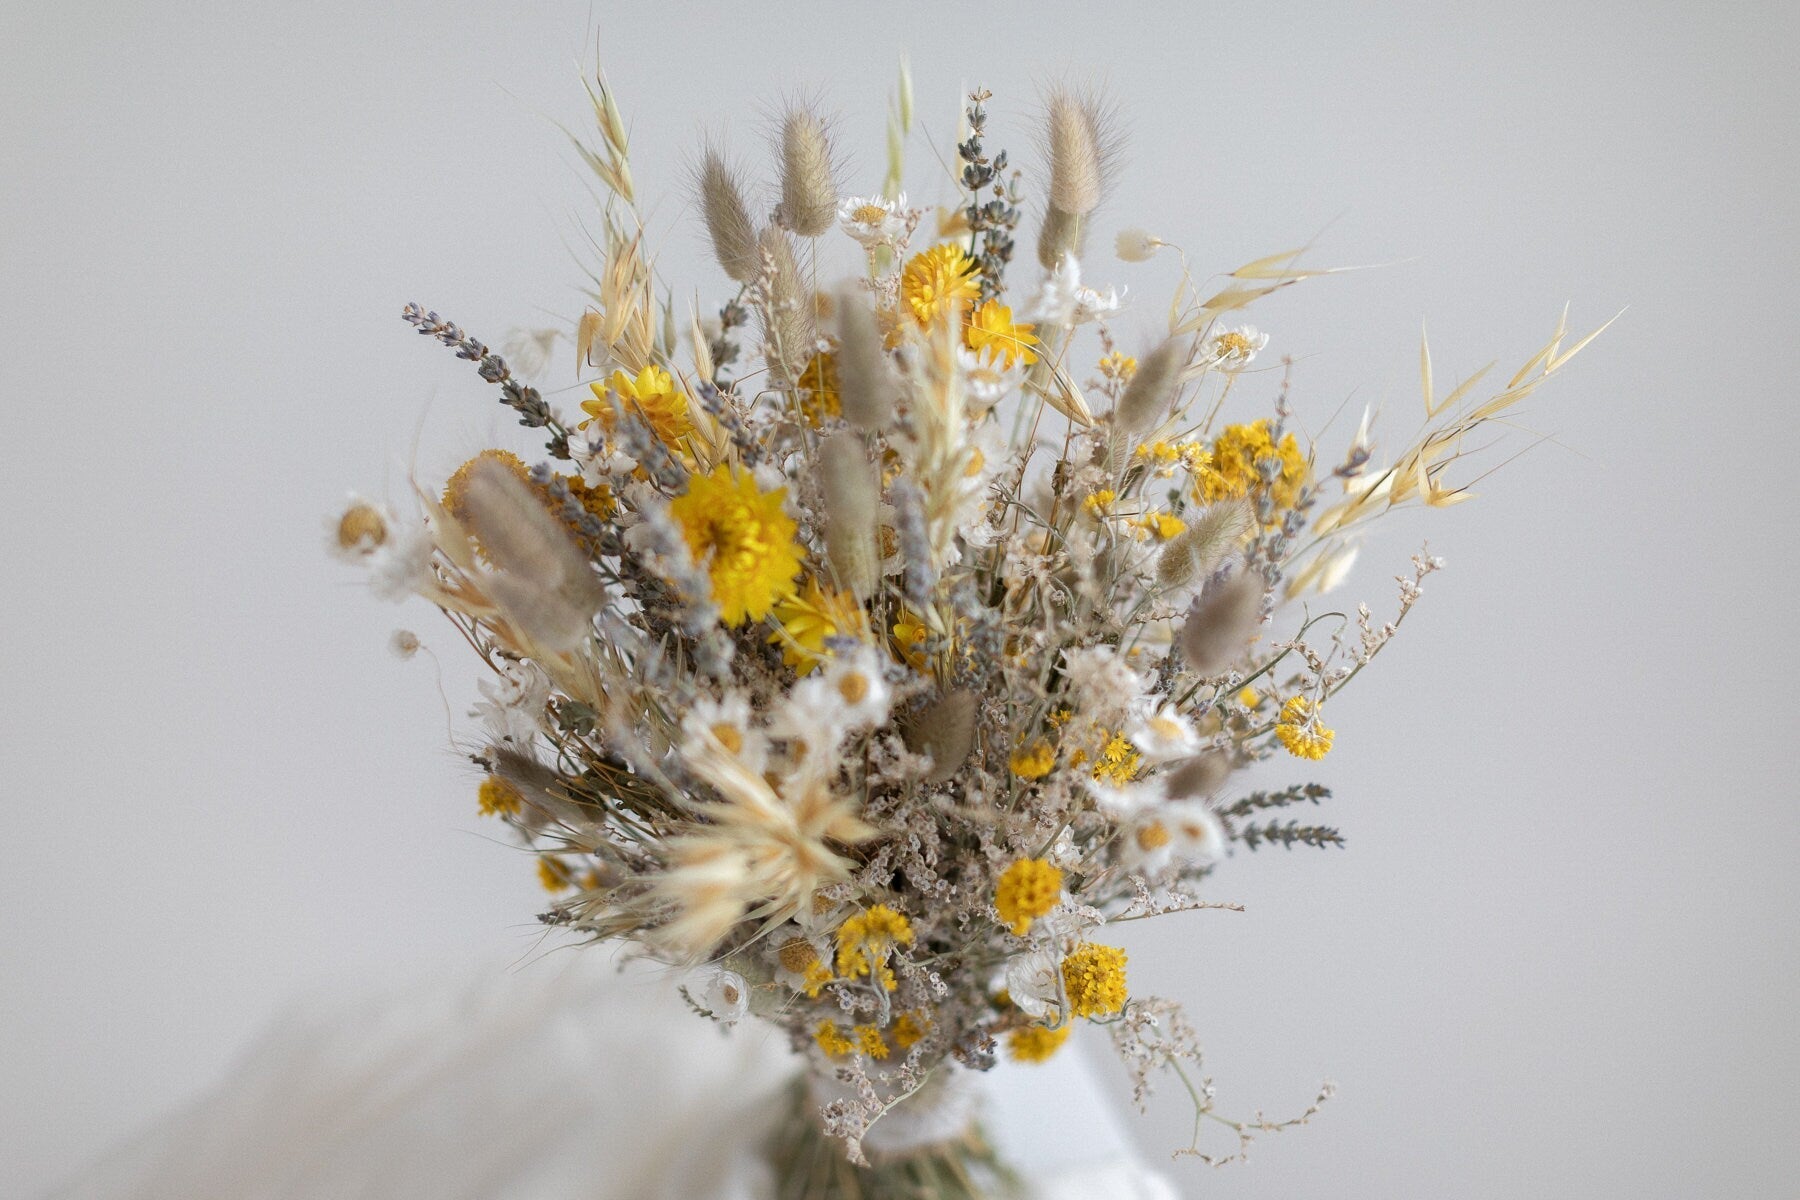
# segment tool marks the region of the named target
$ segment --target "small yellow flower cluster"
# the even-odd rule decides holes
[[[541,855],[538,861],[538,875],[541,886],[547,891],[554,894],[575,887],[573,870],[562,860],[550,855]]]
[[[895,1045],[903,1052],[925,1037],[930,1025],[929,1019],[910,1011],[900,1015],[891,1028],[890,1033]]]
[[[1033,920],[1051,911],[1062,897],[1063,871],[1044,860],[1031,858],[1016,861],[1004,871],[997,882],[995,902],[1002,922],[1008,925],[1014,935],[1022,937],[1028,932]]]
[[[1086,496],[1083,500],[1083,507],[1088,513],[1097,517],[1107,513],[1118,497],[1113,489],[1099,489]]]
[[[908,918],[885,905],[878,904],[845,920],[838,930],[836,962],[839,975],[848,979],[868,976],[879,981],[884,990],[893,991],[898,986],[896,977],[887,962],[888,953],[897,946],[911,946],[915,937]]]
[[[927,1026],[922,1024],[909,1012],[897,1018],[889,1032],[894,1043],[891,1048],[880,1027],[874,1024],[853,1025],[846,1033],[832,1020],[821,1021],[814,1030],[814,1041],[827,1056],[835,1059],[858,1053],[872,1059],[883,1060],[889,1058],[895,1048],[903,1052],[924,1037]]]
[[[1008,1036],[1008,1051],[1010,1059],[1020,1062],[1033,1063],[1044,1062],[1057,1052],[1069,1038],[1073,1028],[1072,1022],[1066,1021],[1055,1029],[1036,1024],[1012,1030]]]
[[[1293,433],[1286,434],[1277,445],[1271,435],[1271,421],[1266,417],[1253,423],[1226,426],[1212,445],[1209,463],[1195,472],[1197,497],[1204,503],[1266,494],[1278,513],[1294,506],[1310,476],[1310,466]],[[1272,483],[1266,482],[1260,464],[1268,460],[1279,463],[1279,472]]]
[[[810,426],[816,429],[822,427],[826,420],[841,415],[841,394],[836,355],[830,352],[820,352],[811,358],[795,383],[797,388],[803,390],[800,400],[802,413]]]
[[[1116,947],[1086,943],[1064,958],[1062,972],[1071,1014],[1077,1017],[1107,1016],[1119,1012],[1127,1000],[1126,967],[1127,957],[1124,951]]]
[[[1118,351],[1113,351],[1099,360],[1097,366],[1100,373],[1104,378],[1121,383],[1128,382],[1135,375],[1137,368],[1137,360]]]
[[[767,616],[776,604],[795,592],[803,554],[795,539],[797,524],[784,512],[785,487],[762,493],[751,475],[723,463],[708,474],[691,476],[687,491],[669,502],[668,511],[682,530],[694,560],[708,572],[713,598],[725,623],[735,626]]]
[[[1094,779],[1116,786],[1122,786],[1130,782],[1136,775],[1141,765],[1141,756],[1130,740],[1121,733],[1112,733],[1103,744],[1091,772]]]
[[[830,969],[819,957],[812,944],[803,938],[793,938],[781,946],[778,952],[778,960],[784,969],[802,978],[801,986],[809,998],[817,998],[824,984],[833,979]]]
[[[483,779],[478,791],[478,801],[480,813],[485,816],[517,816],[522,809],[523,797],[517,787],[501,777],[490,774]]]
[[[1047,739],[1039,738],[1015,750],[1009,759],[1009,768],[1014,775],[1025,780],[1038,780],[1049,774],[1054,768],[1056,760],[1056,750],[1054,744]]]
[[[1314,702],[1304,697],[1294,696],[1284,703],[1275,728],[1276,735],[1288,752],[1297,757],[1313,760],[1322,759],[1332,748],[1336,732],[1319,722]]]
[[[847,1056],[857,1049],[856,1043],[843,1035],[835,1022],[828,1020],[820,1022],[814,1033],[814,1039],[822,1051],[829,1057],[836,1058]]]
[[[1157,475],[1165,477],[1182,461],[1181,451],[1177,444],[1161,439],[1153,442],[1140,444],[1134,452],[1134,457],[1152,467]]]

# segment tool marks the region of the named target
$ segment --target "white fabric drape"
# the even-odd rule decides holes
[[[605,954],[590,952],[544,961],[514,973],[473,972],[381,999],[313,1006],[276,1024],[213,1091],[86,1171],[52,1196],[80,1200],[766,1200],[770,1184],[755,1151],[783,1109],[779,1096],[797,1066],[777,1033],[751,1020],[728,1035],[683,1010],[670,979],[644,970],[618,971]],[[991,1074],[986,1124],[1007,1157],[1026,1171],[1038,1200],[1175,1200],[1168,1183],[1133,1162],[1120,1124],[1094,1093],[1094,1079],[1076,1053],[1069,1049],[1043,1068],[1002,1067]]]

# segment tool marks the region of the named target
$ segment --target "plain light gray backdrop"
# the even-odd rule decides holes
[[[1535,351],[1566,299],[1581,330],[1629,310],[1521,419],[1554,437],[1485,482],[1475,504],[1392,523],[1342,594],[1384,610],[1419,539],[1450,559],[1394,648],[1334,709],[1340,748],[1319,768],[1349,850],[1239,855],[1214,887],[1249,912],[1170,918],[1132,936],[1134,985],[1185,1000],[1204,1033],[1227,1111],[1297,1109],[1324,1075],[1343,1092],[1313,1128],[1265,1143],[1247,1168],[1175,1168],[1192,1196],[1670,1197],[1792,1194],[1799,1171],[1794,752],[1795,278],[1800,273],[1794,7],[1775,3],[1444,4],[479,4],[9,4],[0,19],[0,463],[0,714],[0,1077],[0,1191],[28,1195],[205,1085],[296,993],[381,986],[446,961],[510,968],[532,947],[535,883],[475,818],[469,778],[449,751],[434,665],[386,656],[388,631],[405,624],[442,649],[451,706],[467,708],[470,673],[425,610],[383,608],[322,554],[321,517],[349,487],[400,497],[410,466],[431,477],[489,441],[525,447],[473,373],[397,321],[407,299],[439,308],[485,339],[575,315],[585,185],[551,118],[579,122],[593,32],[634,130],[634,163],[667,280],[721,299],[680,182],[703,130],[762,164],[761,104],[803,87],[840,112],[850,191],[880,186],[882,110],[900,52],[911,52],[922,122],[947,152],[960,85],[992,87],[991,141],[1028,166],[1037,83],[1063,70],[1108,81],[1131,128],[1130,160],[1089,257],[1091,278],[1131,286],[1125,337],[1148,342],[1174,268],[1117,264],[1103,249],[1118,226],[1147,225],[1214,271],[1312,240],[1315,262],[1397,265],[1296,287],[1251,314],[1299,364],[1295,392],[1309,422],[1377,401],[1396,437],[1416,421],[1418,327],[1428,320],[1440,379]],[[1154,1155],[1186,1136],[1179,1094],[1137,1125]],[[911,144],[915,198],[944,199],[923,137]]]

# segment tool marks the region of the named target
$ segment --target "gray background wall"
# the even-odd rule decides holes
[[[395,319],[406,299],[436,306],[485,339],[575,313],[584,185],[550,118],[578,122],[591,28],[635,130],[634,158],[667,278],[720,298],[678,181],[703,128],[760,155],[758,105],[805,86],[842,112],[853,189],[879,186],[882,107],[898,53],[911,50],[922,118],[946,153],[960,84],[993,88],[992,140],[1026,163],[1035,83],[1061,69],[1108,80],[1132,129],[1130,164],[1100,226],[1147,225],[1217,270],[1316,238],[1319,262],[1400,264],[1292,289],[1252,316],[1296,356],[1301,411],[1319,424],[1342,402],[1385,401],[1396,433],[1415,420],[1417,329],[1428,318],[1441,378],[1534,351],[1567,299],[1581,328],[1630,310],[1523,419],[1554,437],[1485,483],[1474,505],[1397,522],[1370,546],[1345,598],[1392,604],[1391,576],[1422,537],[1451,561],[1382,665],[1334,707],[1340,747],[1320,768],[1351,849],[1238,857],[1216,884],[1249,913],[1175,918],[1134,934],[1133,983],[1189,1003],[1231,1111],[1297,1108],[1327,1074],[1343,1095],[1313,1128],[1266,1145],[1247,1169],[1179,1168],[1192,1196],[1703,1196],[1787,1194],[1799,1165],[1795,988],[1793,559],[1797,106],[1789,55],[1800,27],[1787,4],[1006,4],[979,5],[8,4],[0,14],[0,462],[0,779],[8,828],[0,843],[0,1173],[9,1194],[35,1191],[213,1079],[243,1042],[297,993],[362,989],[452,960],[509,968],[530,950],[536,884],[477,822],[430,660],[392,661],[383,644],[398,623],[442,648],[450,708],[467,707],[469,674],[424,609],[382,609],[321,553],[321,517],[348,486],[393,496],[490,441],[523,446],[473,374]],[[1132,268],[1095,253],[1089,271],[1140,301],[1120,329],[1146,341],[1173,273],[1167,261]],[[1183,1138],[1183,1102],[1173,1095],[1137,1129],[1154,1152]],[[926,142],[913,143],[914,197],[937,200]]]

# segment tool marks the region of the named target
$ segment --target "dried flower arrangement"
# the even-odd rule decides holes
[[[779,203],[763,209],[721,151],[706,147],[695,171],[696,206],[731,295],[713,320],[678,316],[644,242],[624,122],[603,76],[589,84],[599,138],[577,144],[606,197],[591,305],[572,327],[582,415],[568,422],[489,348],[437,314],[409,304],[404,319],[458,354],[548,443],[543,464],[485,449],[405,513],[355,498],[331,523],[330,543],[387,597],[421,596],[441,610],[490,671],[474,713],[479,806],[531,850],[553,901],[544,922],[699,972],[687,999],[702,1016],[729,1025],[751,1016],[780,1025],[812,1068],[800,1121],[775,1150],[786,1195],[961,1195],[1001,1189],[1005,1173],[969,1128],[956,1081],[1007,1056],[1032,1063],[1056,1054],[1078,1021],[1107,1026],[1144,1100],[1158,1071],[1178,1076],[1196,1105],[1194,1155],[1230,1162],[1257,1133],[1308,1120],[1330,1089],[1290,1123],[1217,1115],[1193,1030],[1171,1002],[1134,994],[1109,924],[1221,905],[1202,898],[1209,873],[1236,847],[1341,845],[1336,829],[1273,817],[1329,795],[1314,783],[1278,791],[1234,791],[1237,769],[1279,755],[1319,761],[1334,747],[1330,700],[1388,645],[1440,561],[1422,552],[1402,578],[1395,615],[1311,613],[1304,601],[1344,580],[1366,524],[1402,506],[1448,507],[1470,496],[1449,477],[1472,433],[1501,419],[1590,342],[1556,333],[1498,389],[1477,395],[1482,371],[1440,395],[1422,346],[1423,423],[1381,466],[1368,418],[1331,459],[1297,430],[1284,370],[1262,415],[1226,423],[1226,404],[1269,339],[1231,315],[1315,274],[1294,251],[1240,266],[1215,290],[1200,286],[1179,247],[1136,230],[1116,239],[1120,259],[1180,254],[1183,275],[1157,342],[1134,357],[1114,341],[1122,294],[1083,283],[1082,253],[1116,169],[1117,127],[1096,95],[1060,86],[1044,96],[1043,168],[1029,174],[989,147],[987,92],[967,97],[945,208],[910,208],[900,184],[914,107],[905,70],[890,112],[887,180],[874,196],[842,196],[827,122],[806,105],[789,108],[775,132]],[[846,252],[861,258],[859,278],[821,289],[821,264]],[[1015,262],[1015,235],[1027,207],[1040,212],[1034,262]],[[1222,1122],[1238,1141],[1218,1154],[1200,1150],[1202,1119]],[[522,343],[541,363],[556,333]]]

